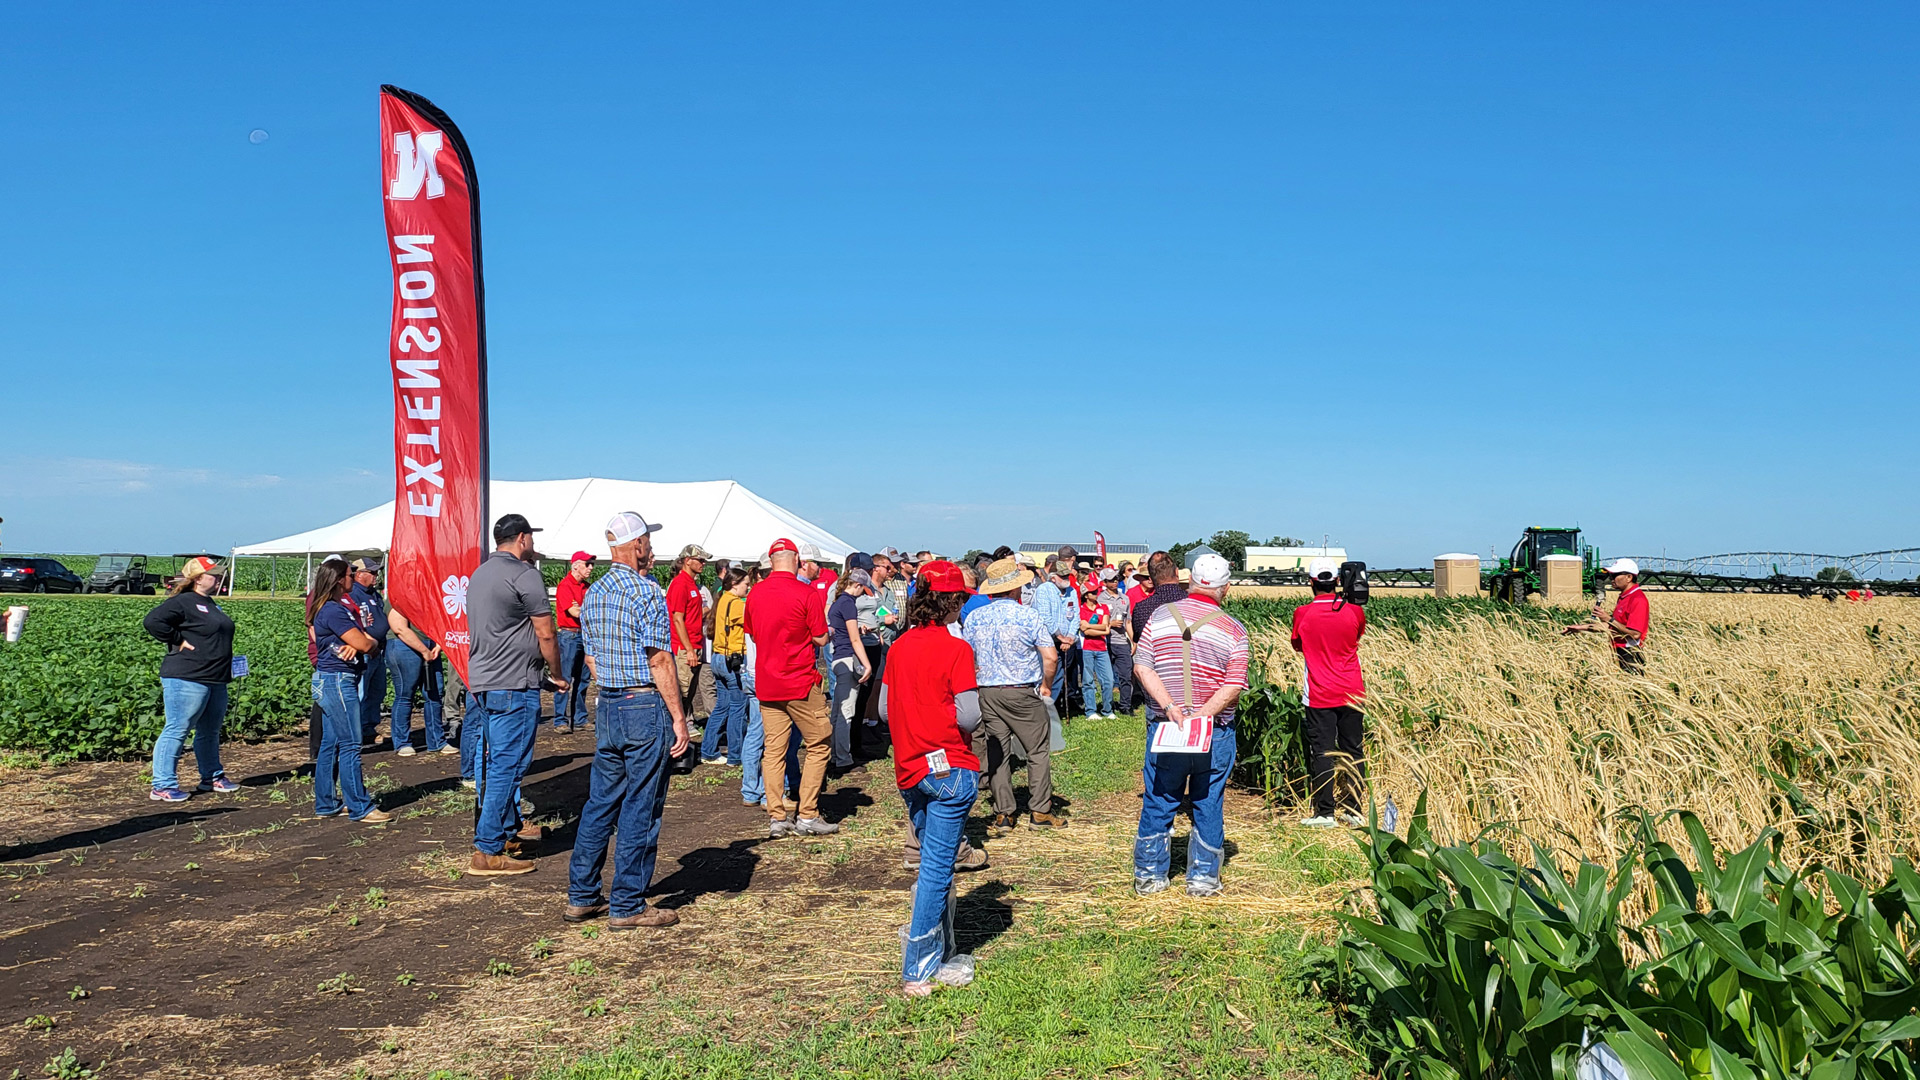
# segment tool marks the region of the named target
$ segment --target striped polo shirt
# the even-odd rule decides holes
[[[1141,632],[1135,654],[1136,663],[1143,659],[1149,660],[1173,701],[1192,708],[1202,704],[1223,685],[1247,686],[1249,639],[1246,629],[1230,615],[1223,614],[1193,631],[1189,646],[1191,657],[1191,688],[1183,672],[1182,634],[1174,615],[1175,610],[1189,626],[1221,610],[1211,597],[1195,594],[1161,605]],[[1230,725],[1235,713],[1230,707],[1215,722]],[[1150,719],[1161,719],[1161,709],[1149,703],[1148,712]]]

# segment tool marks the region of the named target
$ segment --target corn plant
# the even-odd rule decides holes
[[[1631,822],[1638,839],[1612,870],[1584,860],[1569,877],[1543,848],[1525,868],[1484,837],[1471,844],[1442,845],[1432,837],[1424,794],[1410,820],[1407,839],[1371,828],[1360,839],[1371,873],[1376,915],[1344,914],[1340,961],[1357,1029],[1387,1075],[1425,1080],[1566,1080],[1579,1074],[1590,1043],[1605,1042],[1635,1080],[1920,1078],[1920,985],[1913,974],[1920,946],[1920,876],[1902,859],[1889,883],[1873,891],[1836,872],[1785,869],[1772,832],[1722,859],[1693,815],[1677,815],[1692,842],[1697,866],[1691,867],[1655,833],[1659,822],[1642,812]],[[1636,866],[1650,876],[1661,902],[1654,915],[1630,926],[1621,915],[1636,887]]]

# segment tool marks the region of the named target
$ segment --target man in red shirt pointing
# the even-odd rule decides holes
[[[1619,597],[1610,618],[1604,622],[1596,618],[1591,621],[1566,627],[1565,632],[1604,632],[1610,635],[1617,662],[1623,672],[1636,675],[1645,673],[1643,648],[1650,624],[1650,606],[1644,590],[1637,583],[1638,565],[1633,559],[1619,559],[1605,567],[1601,573],[1611,578]]]
[[[1315,828],[1330,828],[1342,824],[1361,827],[1358,780],[1364,765],[1364,682],[1356,651],[1367,624],[1362,606],[1344,601],[1337,594],[1338,564],[1330,558],[1316,558],[1307,567],[1314,599],[1294,610],[1290,643],[1302,656],[1305,667],[1305,732],[1310,765],[1313,814],[1300,824]],[[1357,780],[1353,783],[1338,783],[1343,762]]]

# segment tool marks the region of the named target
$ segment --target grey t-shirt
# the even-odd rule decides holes
[[[537,689],[540,685],[541,655],[530,618],[553,614],[541,574],[535,566],[504,552],[494,551],[470,577],[467,597],[469,630],[472,636],[468,665],[470,690],[485,691]]]
[[[878,645],[877,631],[880,625],[878,613],[879,601],[871,592],[865,592],[854,599],[858,624],[862,631],[863,642],[868,645]]]

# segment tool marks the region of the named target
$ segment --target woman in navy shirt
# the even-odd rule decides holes
[[[318,817],[333,817],[345,812],[355,821],[375,823],[390,821],[390,816],[377,808],[366,790],[361,767],[359,682],[366,663],[365,654],[378,646],[368,631],[366,615],[349,597],[350,582],[345,564],[328,560],[317,569],[307,603],[307,618],[317,652],[311,692],[323,715],[320,746],[315,765],[315,812]]]

